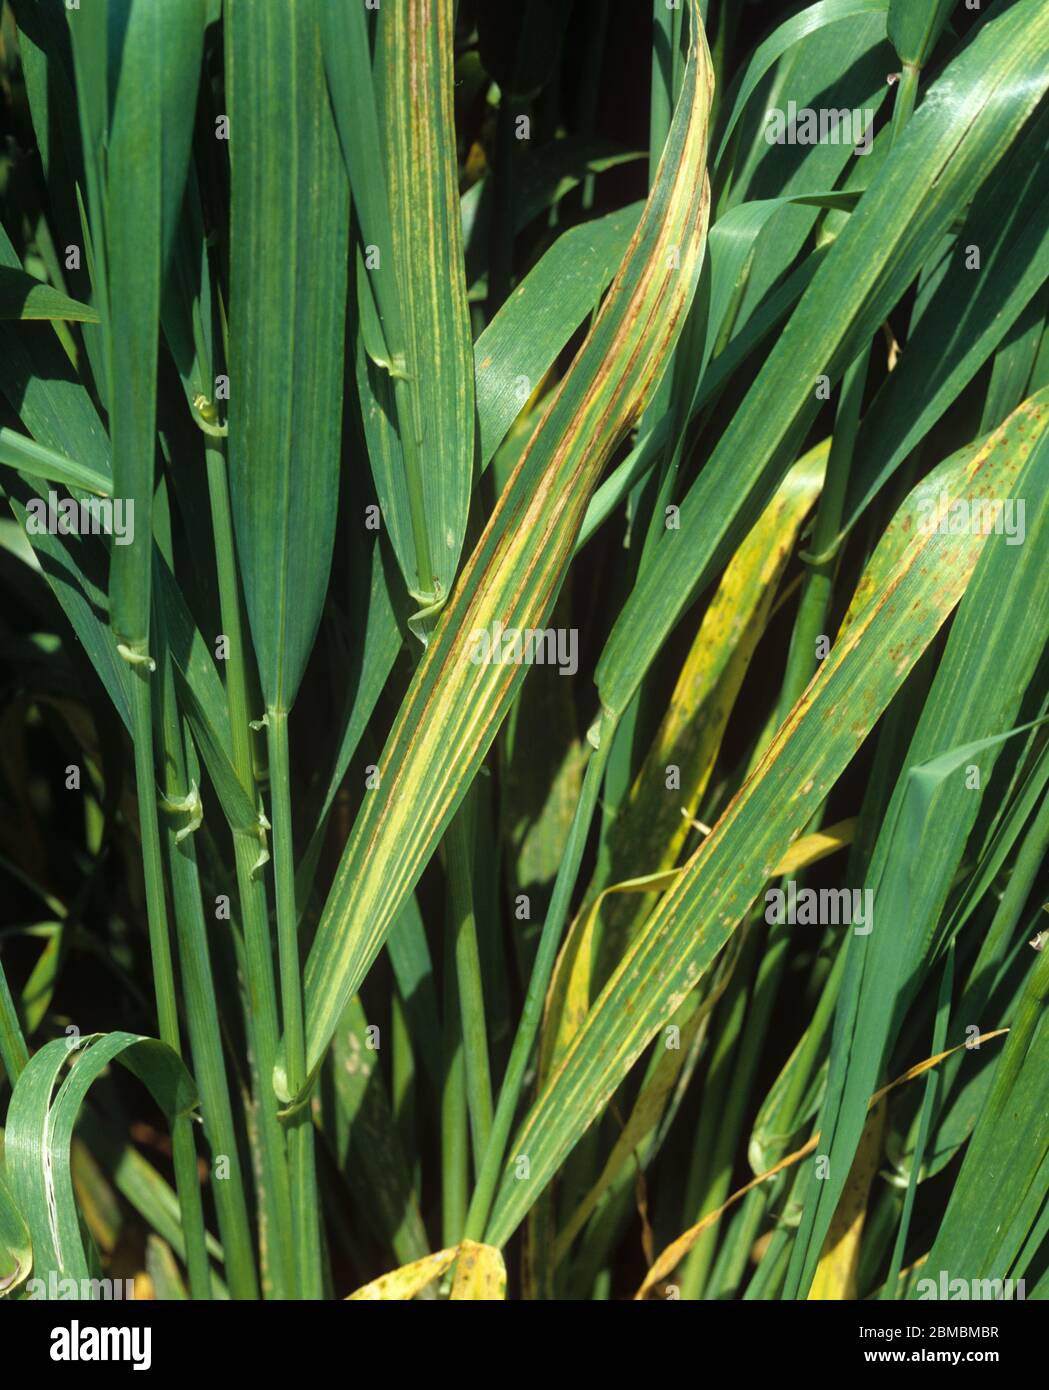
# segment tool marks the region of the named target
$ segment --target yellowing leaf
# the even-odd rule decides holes
[[[540,1074],[544,1076],[562,1055],[581,1025],[589,1009],[593,937],[601,907],[610,895],[658,893],[674,885],[684,870],[677,868],[650,874],[608,886],[580,914],[572,925],[561,954],[547,999],[547,1024],[545,1029]],[[774,869],[772,878],[794,874],[852,843],[857,819],[851,818],[800,838],[783,856]]]
[[[496,1301],[506,1298],[506,1269],[501,1252],[493,1247],[465,1240],[459,1245],[445,1249],[398,1268],[360,1287],[347,1297],[347,1301],[405,1301],[413,1299],[456,1264],[450,1299]]]
[[[812,1300],[854,1300],[857,1295],[856,1278],[861,1240],[872,1183],[877,1171],[881,1152],[886,1113],[885,1099],[881,1099],[874,1104],[868,1115],[862,1136],[843,1192],[831,1224],[808,1297]]]
[[[448,1271],[456,1257],[458,1247],[452,1247],[435,1253],[397,1269],[366,1284],[348,1295],[347,1301],[403,1301],[413,1299],[432,1282]]]
[[[459,1247],[454,1279],[450,1296],[451,1300],[503,1301],[506,1296],[506,1270],[501,1252],[495,1247],[464,1240]]]

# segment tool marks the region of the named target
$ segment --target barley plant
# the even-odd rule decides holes
[[[0,1293],[9,1300],[113,1296],[167,1299],[849,1300],[1049,1296],[1049,890],[1049,2],[1033,0],[6,0],[0,6],[0,470],[3,657],[0,849]]]

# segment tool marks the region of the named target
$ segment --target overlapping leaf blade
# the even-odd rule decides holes
[[[766,503],[818,410],[817,385],[821,373],[834,382],[908,287],[949,226],[1010,147],[1049,84],[1049,11],[1036,0],[1022,0],[984,23],[972,41],[936,83],[828,253],[754,383],[681,506],[680,529],[664,535],[620,616],[596,671],[603,704],[620,713],[692,595],[710,577]],[[909,196],[915,185],[929,190],[920,201]]]
[[[710,98],[709,62],[695,4],[693,8],[694,37],[682,95],[656,182],[634,239],[595,324],[532,439],[462,575],[406,697],[380,762],[381,786],[366,797],[325,907],[306,969],[308,1064],[312,1071],[323,1054],[345,1002],[359,984],[485,754],[524,674],[524,667],[471,661],[476,635],[498,621],[512,629],[540,627],[560,587],[589,497],[612,449],[636,418],[666,361],[697,279],[706,227],[709,189],[703,172]]]
[[[964,591],[986,538],[935,532],[915,536],[888,579],[845,632],[737,796],[640,931],[514,1140],[512,1153],[529,1157],[530,1182],[517,1182],[512,1167],[504,1175],[486,1237],[498,1246],[505,1243],[564,1157],[602,1109],[658,1029],[668,1021],[724,945],[792,840],[801,832]],[[1027,407],[980,449],[970,450],[959,495],[979,495],[1012,485],[1030,450],[1023,431],[1046,427],[1044,407]]]
[[[831,1177],[817,1185],[817,1196],[801,1228],[795,1264],[802,1284],[810,1275],[815,1257],[864,1121],[866,1098],[875,1089],[887,1050],[914,995],[914,982],[928,968],[934,933],[1002,744],[973,755],[972,764],[980,770],[975,784],[960,765],[924,798],[912,770],[953,748],[1005,733],[1017,721],[1023,696],[1049,637],[1049,575],[1043,562],[1049,493],[1049,397],[1044,393],[1021,408],[1002,429],[1014,433],[1016,451],[1026,464],[1009,486],[977,494],[1003,505],[1008,497],[1022,498],[1032,513],[1023,544],[1010,544],[1006,534],[992,535],[959,612],[886,816],[866,882],[874,890],[873,911],[881,929],[851,945],[821,1126],[823,1148],[831,1160]],[[916,814],[904,821],[904,809],[914,805]]]

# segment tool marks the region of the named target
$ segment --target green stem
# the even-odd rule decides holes
[[[416,1079],[412,1037],[401,991],[396,988],[391,1003],[391,1017],[393,1038],[392,1051],[392,1100],[394,1120],[403,1150],[409,1162],[414,1164],[413,1185],[418,1186],[419,1178],[417,1158],[418,1148],[416,1141],[415,1096]]]
[[[787,1229],[779,1229],[774,1232],[759,1266],[743,1296],[744,1301],[754,1300],[773,1301],[782,1285],[791,1248],[790,1233]]]
[[[784,1134],[792,1135],[799,1125],[799,1112],[833,1018],[844,969],[845,951],[843,946],[836,954],[834,964],[824,984],[820,999],[791,1066],[782,1100],[777,1110],[777,1129]],[[747,1195],[731,1232],[733,1248],[726,1253],[722,1271],[715,1270],[713,1287],[710,1292],[713,1298],[733,1295],[744,1276],[747,1262],[763,1216],[776,1186],[770,1182],[760,1186]]]
[[[702,1094],[700,1123],[695,1146],[685,1218],[690,1226],[724,1203],[729,1192],[736,1150],[743,1119],[743,1108],[751,1094],[750,1084],[760,1048],[748,1047],[748,1039],[757,1034],[763,1042],[764,1027],[752,1017],[759,1002],[768,998],[770,979],[773,987],[778,983],[780,961],[785,955],[785,942],[777,945],[770,940],[760,959],[757,981],[750,997],[747,987],[762,934],[759,923],[751,923],[734,979],[740,983],[726,1002],[726,1026],[718,1029],[707,1081]],[[691,1301],[701,1298],[717,1244],[720,1222],[715,1222],[704,1232],[688,1254],[681,1275],[681,1299]]]
[[[599,745],[590,758],[546,916],[521,1016],[493,1120],[491,1135],[470,1205],[465,1232],[467,1238],[481,1240],[489,1218],[504,1155],[524,1081],[525,1074],[541,1021],[547,992],[608,757],[613,740],[614,722],[608,715],[602,720]]]
[[[714,75],[714,89],[710,117],[712,131],[716,126],[726,86],[725,75],[727,58],[743,16],[743,6],[720,2],[717,8],[717,25],[713,41],[710,46],[712,68]]]
[[[939,1068],[933,1067],[924,1079],[924,1091],[917,1138],[912,1158],[910,1174],[888,1274],[881,1293],[881,1299],[887,1301],[897,1298],[900,1276],[920,1172],[936,1108],[937,1092],[943,1081]],[[936,1056],[945,1049],[951,1002],[954,971],[954,952],[952,943],[945,963],[933,1033],[931,1055]]]
[[[915,107],[920,73],[920,67],[905,63],[902,69],[894,107],[890,143],[895,146]]]
[[[285,1142],[272,1080],[280,1036],[265,881],[256,868],[261,848],[257,830],[231,826],[245,950],[245,970],[249,1007],[245,1019],[246,1031],[254,1052],[259,1080],[255,1100],[258,1111],[260,1218],[267,1228],[260,1233],[264,1280],[275,1299],[288,1298],[293,1280],[290,1200]],[[208,437],[206,443],[207,474],[216,558],[221,620],[228,643],[225,684],[231,733],[231,752],[234,771],[253,802],[257,804],[251,739],[247,675],[224,440]]]
[[[139,660],[130,665],[133,743],[148,926],[160,1039],[181,1056],[178,1018],[159,832],[154,767],[150,677],[147,653],[143,642],[134,649]],[[190,1117],[183,1115],[174,1122],[172,1135],[175,1178],[186,1242],[187,1262],[191,1294],[195,1300],[209,1300],[212,1294],[195,1144]]]
[[[492,1098],[486,1022],[480,956],[473,896],[474,855],[474,805],[472,793],[468,793],[452,820],[445,838],[452,930],[461,1020],[466,1086],[475,1168],[479,1169],[490,1138],[492,1122]]]
[[[213,1172],[212,1183],[230,1290],[233,1298],[257,1300],[259,1295],[245,1188],[227,1078],[196,856],[188,811],[173,810],[174,806],[187,801],[192,791],[188,776],[182,727],[176,703],[174,675],[161,611],[155,629],[158,635],[159,663],[158,757],[164,770],[167,814],[165,841],[194,1074],[200,1095],[205,1135],[214,1161],[224,1160],[228,1172]]]
[[[1005,1121],[1011,1093],[1027,1056],[1034,1033],[1044,1018],[1046,1001],[1049,996],[1049,951],[1044,950],[1037,955],[1026,981],[1004,1046],[1002,1055],[995,1070],[992,1088],[984,1113],[990,1116],[994,1114],[999,1122]]]
[[[810,553],[814,556],[804,583],[791,643],[779,707],[779,723],[785,718],[812,678],[818,663],[815,645],[824,632],[831,601],[837,555],[828,554],[840,530],[866,382],[870,353],[869,343],[847,369],[843,379],[824,483],[819,502]]]
[[[458,1243],[463,1235],[467,1219],[468,1173],[468,1129],[464,1055],[455,954],[455,943],[451,933],[445,934],[443,957],[443,1022],[442,1033],[443,1079],[441,1106],[442,1243],[446,1248]]]
[[[273,853],[281,998],[284,1028],[285,1056],[289,1094],[300,1099],[287,1122],[287,1143],[297,1296],[308,1301],[322,1298],[322,1275],[313,1128],[308,1097],[301,1099],[307,1081],[303,1001],[295,890],[287,711],[270,708],[265,716],[270,767]]]

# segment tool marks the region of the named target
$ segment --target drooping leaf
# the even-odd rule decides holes
[[[176,1053],[158,1041],[128,1033],[93,1034],[80,1040],[78,1049],[71,1051],[68,1038],[56,1039],[34,1054],[20,1076],[9,1104],[5,1137],[5,1165],[11,1193],[26,1218],[32,1240],[34,1277],[47,1280],[52,1270],[58,1279],[89,1280],[90,1272],[79,1223],[70,1168],[70,1145],[78,1113],[91,1084],[112,1061],[119,1060],[145,1083],[170,1122],[189,1115],[196,1103],[195,1086]],[[74,1064],[59,1086],[59,1078],[71,1057]]]

